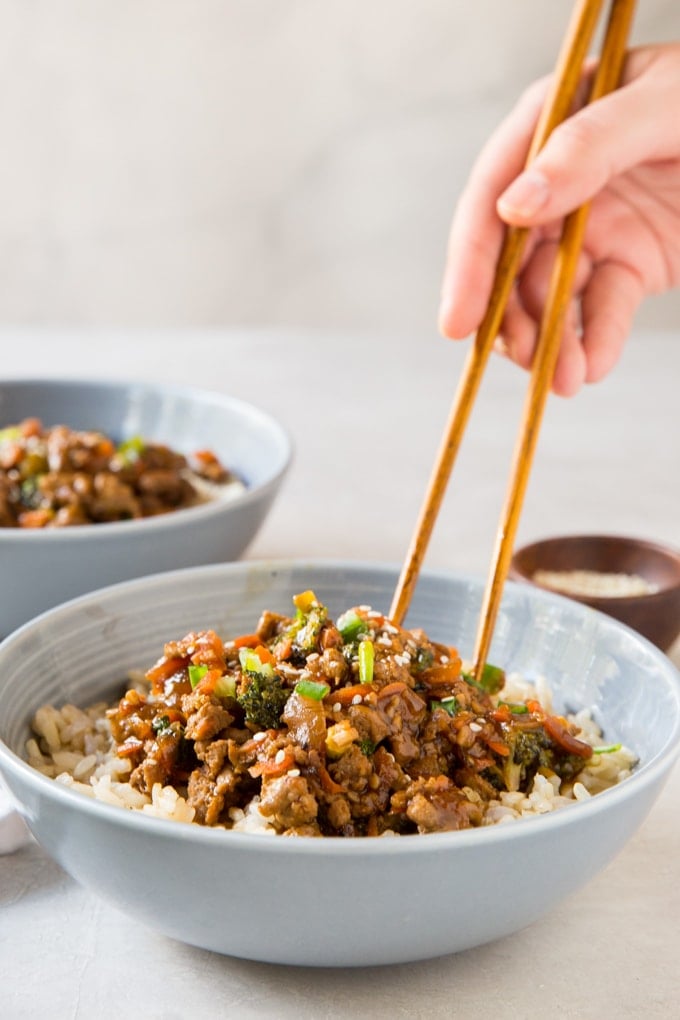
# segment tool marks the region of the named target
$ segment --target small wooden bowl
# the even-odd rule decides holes
[[[514,579],[554,591],[606,613],[636,630],[664,651],[669,649],[680,633],[680,551],[651,541],[615,535],[573,535],[540,540],[515,551],[508,576]],[[578,594],[566,589],[568,578],[564,578],[565,588],[535,580],[536,571],[567,572],[583,570],[603,575],[630,575],[643,580],[655,589],[649,593],[628,595],[608,594]]]

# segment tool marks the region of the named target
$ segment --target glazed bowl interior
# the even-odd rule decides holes
[[[608,614],[638,631],[663,650],[669,650],[680,633],[680,551],[658,542],[623,535],[567,535],[539,540],[516,550],[511,563],[510,576],[514,579],[550,589],[549,582],[536,576],[540,570],[569,578],[571,572],[588,571],[605,580],[613,575],[614,581],[622,576],[644,582],[649,590],[638,594],[607,593],[606,590],[586,593],[570,592],[569,597]]]
[[[4,566],[0,591],[0,637],[41,612],[86,591],[128,579],[162,571],[235,559],[247,548],[268,513],[291,461],[291,443],[283,427],[273,418],[248,402],[225,394],[179,386],[119,381],[34,379],[0,382],[0,428],[37,416],[47,428],[60,423],[73,429],[101,431],[117,443],[137,436],[160,443],[186,455],[208,448],[244,483],[245,490],[235,497],[229,493],[200,505],[144,519],[58,528],[29,529],[0,526],[0,557]]]
[[[468,948],[523,928],[584,884],[619,851],[647,814],[677,756],[680,733],[680,697],[677,672],[668,659],[638,634],[575,602],[524,585],[507,585],[489,659],[530,679],[548,678],[558,710],[589,708],[607,740],[623,741],[640,758],[637,769],[627,781],[586,801],[543,817],[459,832],[375,839],[291,838],[210,829],[158,819],[97,802],[40,775],[22,760],[32,715],[42,703],[82,705],[120,695],[128,670],[147,667],[158,658],[164,642],[208,626],[226,637],[252,630],[264,608],[288,614],[293,594],[311,587],[334,615],[354,604],[367,604],[386,612],[399,572],[389,566],[313,562],[237,563],[168,573],[95,592],[32,621],[0,645],[0,767],[38,840],[79,881],[143,922],[175,938],[219,952],[268,962],[331,966],[356,966],[421,959]],[[421,577],[406,624],[422,626],[433,639],[457,645],[464,657],[471,655],[482,593],[480,581],[458,575],[428,573]],[[285,918],[285,939],[277,924],[263,923],[262,917]],[[167,889],[182,886],[183,897],[167,897]]]

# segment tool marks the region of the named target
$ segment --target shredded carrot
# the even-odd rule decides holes
[[[373,684],[359,683],[351,686],[340,688],[332,692],[327,696],[334,703],[338,703],[345,707],[351,704],[355,696],[361,696],[362,698],[369,692],[374,690]]]
[[[292,749],[288,748],[285,752],[284,756],[281,761],[271,760],[258,761],[248,770],[251,776],[255,778],[265,776],[270,778],[280,776],[286,773],[295,763],[295,757]]]
[[[492,739],[487,741],[488,747],[497,754],[503,757],[509,756],[510,752],[508,746],[504,743]]]
[[[494,721],[501,723],[509,723],[512,718],[512,712],[508,705],[504,704],[499,706],[491,712],[489,714]]]
[[[263,664],[272,664],[275,662],[275,658],[268,648],[260,644],[254,649],[255,653]]]
[[[42,421],[38,418],[27,418],[22,421],[19,427],[23,437],[27,438],[34,436],[39,435],[42,430]]]
[[[209,669],[208,671],[201,679],[194,689],[196,691],[206,695],[214,693],[218,681],[222,675],[221,669]]]
[[[290,638],[281,638],[276,644],[274,648],[274,658],[280,660],[285,660],[290,657],[292,650],[292,642]]]
[[[327,769],[323,765],[318,765],[317,770],[322,787],[325,792],[331,794],[342,794],[347,792],[345,787],[335,782]]]
[[[233,639],[231,643],[234,648],[249,648],[254,649],[260,642],[259,634],[245,634]]]
[[[28,510],[23,512],[18,515],[18,521],[21,528],[41,528],[46,526],[54,516],[54,512],[48,508],[40,508],[33,510]]]
[[[164,681],[184,670],[187,662],[187,657],[172,656],[168,658],[163,657],[146,673],[146,677],[151,683],[155,691],[162,688]]]
[[[131,757],[133,756],[143,749],[143,741],[135,738],[130,738],[117,747],[117,755],[120,757]]]

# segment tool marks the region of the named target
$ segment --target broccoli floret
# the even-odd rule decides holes
[[[244,709],[246,722],[254,725],[263,730],[274,728],[279,728],[281,714],[291,692],[283,686],[279,677],[275,675],[249,674],[250,681],[247,687],[237,698],[238,703]]]
[[[527,790],[538,770],[544,767],[551,770],[564,780],[571,780],[584,768],[584,758],[559,750],[542,727],[532,729],[516,730],[509,742],[511,750],[510,756],[505,762],[504,772],[507,788],[511,790]]]

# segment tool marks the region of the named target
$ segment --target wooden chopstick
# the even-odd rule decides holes
[[[507,228],[497,265],[488,306],[465,363],[417,522],[395,591],[388,616],[400,624],[406,615],[460,445],[494,341],[497,336],[528,233],[526,228]],[[581,72],[602,7],[603,0],[579,0],[571,18],[557,62],[551,90],[546,98],[526,160],[527,166],[543,146],[552,131],[570,112],[580,80]]]
[[[479,678],[484,668],[513,551],[515,538],[544,410],[554,374],[561,341],[563,324],[569,305],[589,209],[585,204],[566,217],[551,277],[547,301],[541,324],[505,502],[501,515],[489,577],[484,596],[475,648],[473,674]],[[588,101],[592,102],[615,89],[619,83],[636,0],[613,0],[601,53]]]
[[[480,676],[485,664],[509,564],[543,412],[554,373],[564,321],[587,218],[587,206],[569,215],[564,225],[541,326],[506,499],[501,516],[489,578],[484,595],[474,655],[474,675]],[[389,615],[400,624],[406,614],[467,422],[512,288],[528,231],[524,228],[508,228],[499,258],[489,303],[463,371],[407,555],[396,587]],[[581,0],[577,3],[556,67],[553,90],[547,98],[527,158],[528,166],[554,129],[570,112],[580,80],[583,65],[602,6],[602,0]],[[615,89],[619,81],[636,0],[613,0],[589,103]]]

